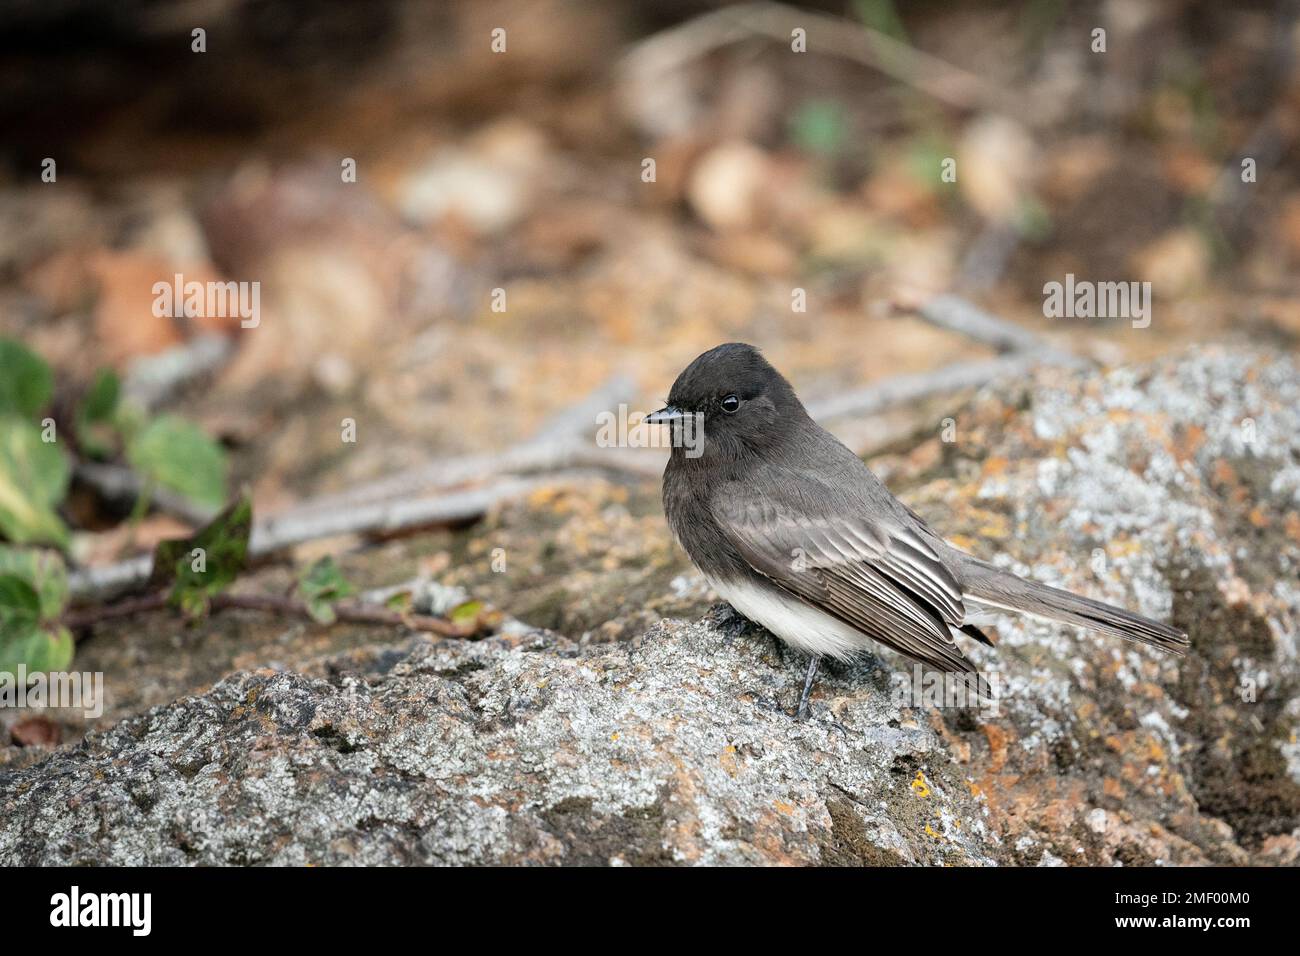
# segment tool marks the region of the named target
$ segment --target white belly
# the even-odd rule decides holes
[[[766,588],[742,581],[728,582],[710,579],[709,583],[718,594],[743,616],[761,625],[790,645],[811,655],[823,655],[845,660],[869,646],[870,639],[855,629],[828,614],[770,588]]]

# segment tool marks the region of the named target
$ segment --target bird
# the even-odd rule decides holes
[[[995,641],[975,623],[1007,611],[1063,622],[1181,654],[1190,646],[1187,632],[1118,607],[1021,577],[958,549],[929,527],[917,513],[895,497],[859,457],[811,418],[787,379],[751,344],[726,342],[699,355],[675,378],[665,407],[645,416],[646,423],[670,425],[673,440],[661,490],[665,516],[674,536],[712,588],[742,616],[762,626],[810,659],[795,718],[805,720],[820,659],[850,660],[877,642],[930,669],[953,674],[985,698],[991,690],[957,641],[970,639],[992,647]]]

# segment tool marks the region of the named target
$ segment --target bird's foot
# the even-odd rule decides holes
[[[809,700],[820,658],[814,654],[811,658],[799,704],[795,716],[796,721],[802,721],[808,717]]]

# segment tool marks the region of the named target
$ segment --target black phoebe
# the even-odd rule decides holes
[[[820,656],[846,659],[877,641],[928,667],[960,675],[985,695],[988,689],[954,639],[959,632],[992,647],[993,641],[971,622],[979,611],[1016,611],[1083,626],[1181,654],[1189,644],[1186,633],[1128,611],[1018,577],[950,546],[893,495],[855,454],[810,418],[788,382],[750,344],[723,344],[697,357],[673,383],[668,405],[644,420],[673,425],[674,440],[662,487],[666,517],[677,539],[714,589],[740,613],[812,656],[797,716],[803,716]]]

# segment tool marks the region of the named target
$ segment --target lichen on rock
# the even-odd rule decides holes
[[[473,642],[422,640],[327,655],[297,668],[239,670],[202,692],[134,714],[36,762],[0,770],[0,863],[202,864],[480,863],[964,865],[1295,863],[1300,852],[1296,623],[1300,618],[1300,380],[1293,362],[1259,354],[1206,350],[1144,367],[1026,383],[1010,394],[986,389],[958,414],[958,447],[920,475],[896,469],[898,491],[918,512],[961,546],[1043,580],[1173,620],[1192,634],[1192,651],[1182,659],[1044,621],[1002,619],[997,648],[971,648],[979,667],[998,671],[1003,692],[997,710],[911,707],[893,692],[906,663],[884,651],[823,673],[807,722],[791,719],[806,661],[722,605],[688,619],[669,618],[634,632],[616,625],[602,642],[535,628]]]

